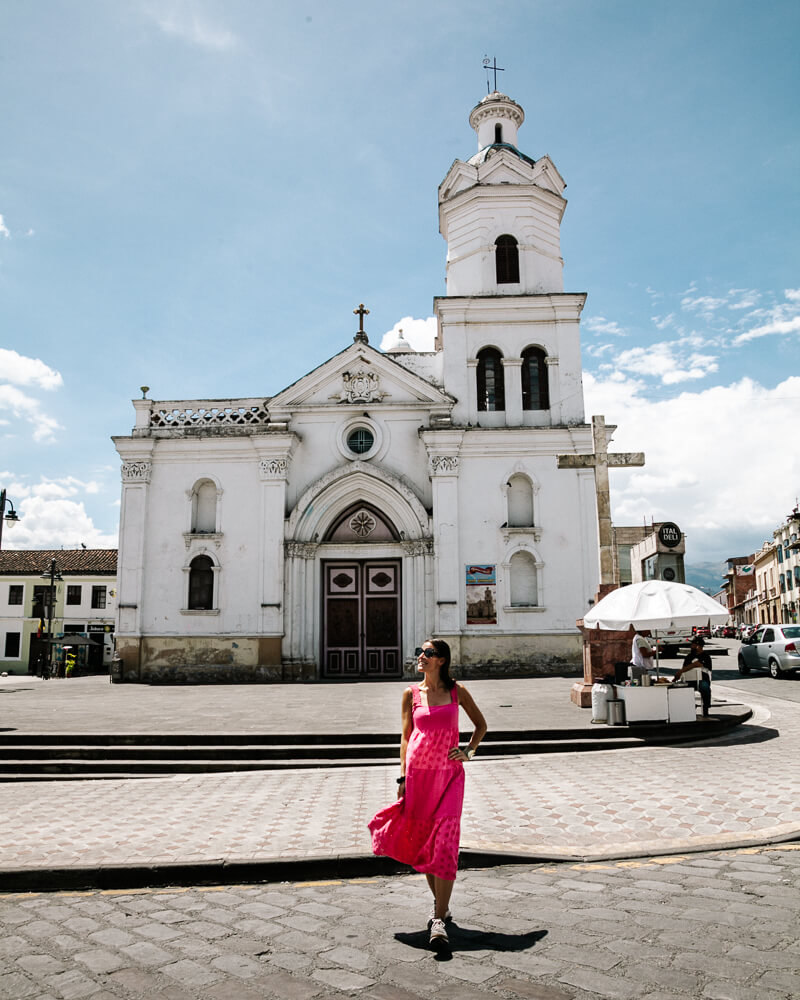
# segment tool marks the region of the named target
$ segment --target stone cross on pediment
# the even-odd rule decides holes
[[[631,453],[609,453],[607,449],[606,425],[604,416],[592,416],[593,453],[587,454],[557,455],[558,469],[567,469],[594,468],[597,506],[600,573],[600,584],[614,584],[612,522],[610,509],[609,468],[628,468],[645,466],[645,457],[643,452]]]

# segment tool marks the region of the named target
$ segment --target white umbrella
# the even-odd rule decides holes
[[[630,628],[659,629],[689,627],[693,625],[723,624],[729,620],[728,609],[696,588],[686,584],[654,580],[619,588],[602,598],[583,618],[584,627],[623,631]]]
[[[659,629],[687,628],[694,625],[723,624],[729,620],[729,612],[725,607],[696,588],[686,584],[654,580],[619,588],[605,596],[583,618],[584,627],[621,631],[631,628],[652,630],[656,638],[656,674],[659,668],[657,634]]]

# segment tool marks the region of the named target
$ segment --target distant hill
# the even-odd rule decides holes
[[[685,574],[687,583],[712,595],[716,594],[721,588],[723,577],[727,564],[723,562],[706,562],[694,564],[685,563]]]

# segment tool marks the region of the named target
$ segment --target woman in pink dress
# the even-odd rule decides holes
[[[450,648],[444,640],[429,639],[418,650],[417,671],[423,674],[423,682],[405,689],[402,698],[401,774],[398,780],[398,800],[376,814],[369,824],[375,854],[389,856],[425,874],[434,898],[434,905],[429,923],[431,945],[447,945],[448,939],[445,921],[450,919],[449,903],[457,870],[464,787],[463,763],[470,761],[487,730],[485,719],[466,688],[450,676]],[[463,707],[475,727],[468,746],[459,748],[459,706]]]

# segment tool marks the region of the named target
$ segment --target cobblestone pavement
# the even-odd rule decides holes
[[[749,732],[777,730],[780,736],[757,743],[742,742],[742,729],[717,742],[696,745],[476,760],[467,765],[467,789],[461,847],[493,852],[510,852],[538,859],[598,859],[768,843],[800,836],[800,705],[760,696]],[[397,764],[379,767],[188,775],[163,778],[65,782],[24,782],[0,786],[0,838],[3,845],[0,885],[3,871],[100,866],[247,862],[370,854],[366,821],[396,795]]]
[[[537,864],[461,872],[452,899],[451,949],[431,952],[425,927],[431,898],[422,875],[353,880],[154,890],[0,895],[0,997],[4,1000],[65,1000],[157,997],[171,1000],[307,1000],[348,996],[374,1000],[412,1000],[434,996],[450,1000],[595,1000],[599,997],[629,1000],[789,1000],[800,995],[800,843],[783,846],[599,864]]]

